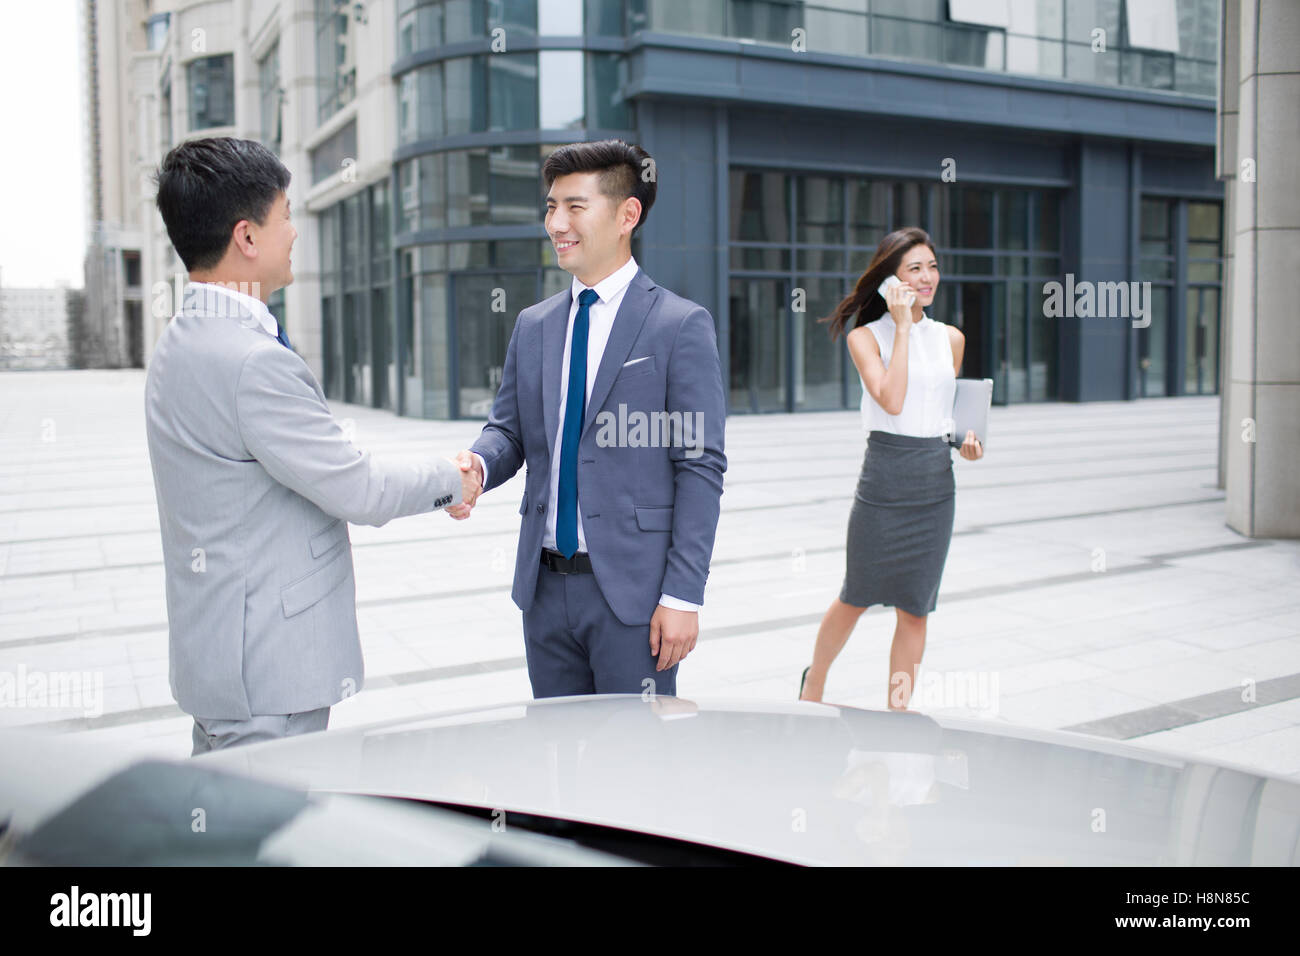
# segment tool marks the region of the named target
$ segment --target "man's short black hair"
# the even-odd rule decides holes
[[[291,174],[272,151],[256,141],[220,137],[191,140],[178,145],[165,156],[156,174],[157,204],[172,244],[187,270],[212,268],[222,259],[228,246],[236,223],[246,219],[261,225],[279,194],[287,190]]]
[[[634,236],[646,220],[656,197],[657,177],[654,162],[646,151],[639,146],[618,139],[570,144],[559,147],[547,157],[543,167],[543,177],[548,191],[556,178],[575,173],[599,172],[599,189],[617,204],[634,195],[641,202],[641,215],[633,232]]]

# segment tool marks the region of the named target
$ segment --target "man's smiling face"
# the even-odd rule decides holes
[[[556,251],[558,265],[590,287],[616,270],[630,253],[630,234],[640,215],[640,202],[632,197],[618,202],[600,191],[600,173],[585,172],[556,177],[548,191],[545,227]]]

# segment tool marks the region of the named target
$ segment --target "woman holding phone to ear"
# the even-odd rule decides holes
[[[958,329],[933,320],[923,312],[933,301],[940,277],[934,247],[926,231],[907,227],[886,235],[853,290],[826,320],[833,340],[846,331],[846,343],[863,382],[862,414],[869,441],[848,525],[846,575],[839,597],[832,602],[819,628],[812,665],[803,671],[799,699],[821,701],[828,670],[868,605],[894,606],[897,619],[891,651],[887,705],[892,709],[907,709],[925,645],[927,615],[936,608],[939,585],[949,546],[954,516],[954,480],[946,429],[950,429],[956,379],[963,358],[964,336]],[[984,453],[973,432],[967,432],[959,454],[972,461]]]

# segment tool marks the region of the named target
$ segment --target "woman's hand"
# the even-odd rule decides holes
[[[904,329],[909,329],[913,321],[912,311],[916,298],[916,291],[910,286],[904,282],[889,288],[887,301],[889,312],[897,327]]]
[[[960,448],[960,453],[962,457],[972,461],[981,459],[983,455],[982,443],[977,439],[973,430],[968,430],[964,440]]]

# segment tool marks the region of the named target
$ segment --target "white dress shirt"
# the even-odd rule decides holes
[[[861,414],[866,431],[878,430],[895,434],[922,437],[940,437],[951,427],[956,381],[948,326],[925,316],[909,331],[907,385],[903,406],[898,415],[890,415],[871,395],[864,383],[861,405]],[[881,318],[866,325],[878,342],[883,363],[888,368],[892,354],[896,325],[887,311]]]
[[[589,318],[587,352],[586,400],[589,404],[597,373],[620,305],[627,289],[640,268],[633,256],[624,265],[592,287],[600,298],[589,306]],[[572,335],[579,304],[578,297],[587,287],[574,276],[571,286],[571,302],[565,339],[560,379],[558,426],[551,458],[549,505],[542,547],[555,550],[559,475],[567,400]],[[702,606],[662,593],[659,604],[672,609],[696,612]],[[579,502],[577,521],[578,552],[587,552],[581,507]],[[487,482],[487,467],[481,456],[475,455],[483,471],[485,486]]]
[[[261,300],[218,283],[198,282],[191,281],[187,284],[184,296],[188,298],[193,290],[204,297],[206,311],[234,311],[228,307],[235,302],[241,305],[257,319],[257,327],[278,341],[279,333],[279,325],[267,307]],[[219,304],[213,304],[214,296],[219,297],[224,296],[229,301]]]

